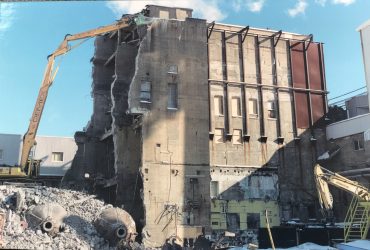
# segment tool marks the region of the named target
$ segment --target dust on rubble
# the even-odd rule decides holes
[[[1,248],[14,249],[117,249],[109,245],[109,242],[99,235],[93,224],[94,220],[104,210],[114,206],[108,205],[92,196],[76,191],[38,186],[32,187],[19,187],[12,185],[0,185],[0,230],[2,230],[0,237]],[[55,231],[52,235],[42,229],[41,225],[36,225],[27,220],[27,215],[36,207],[42,205],[48,206],[50,204],[56,204],[62,207],[66,210],[67,214],[63,219],[63,225],[58,225],[59,230]]]

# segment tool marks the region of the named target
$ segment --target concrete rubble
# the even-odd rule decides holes
[[[97,231],[94,226],[94,222],[98,220],[100,214],[106,210],[114,207],[97,199],[93,196],[81,192],[40,186],[31,186],[18,187],[14,185],[0,185],[0,229],[2,233],[0,237],[1,248],[12,249],[116,249],[115,245],[110,245]],[[51,220],[58,229],[53,228],[53,233],[49,233],[45,228],[45,221],[42,216]],[[39,220],[32,221],[30,214],[40,216]],[[126,232],[136,233],[135,228],[128,227]],[[46,228],[51,225],[46,225]]]

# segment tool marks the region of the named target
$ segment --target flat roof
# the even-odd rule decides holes
[[[368,20],[359,26],[356,30],[356,31],[360,31],[370,26],[370,19]]]
[[[237,32],[242,29],[248,26],[243,26],[239,25],[229,24],[215,22],[215,30],[224,30],[232,32]],[[281,30],[282,32],[282,37],[283,39],[294,40],[300,40],[307,39],[309,35],[303,34],[294,33]],[[251,28],[248,30],[252,31],[250,33],[254,34],[258,34],[262,36],[270,36],[279,31],[275,30],[266,28],[257,28],[249,26]],[[206,23],[210,24],[213,22],[208,22]]]
[[[194,10],[190,8],[180,7],[171,7],[159,5],[152,4],[149,4],[145,6],[148,7],[150,6],[162,8],[173,9],[180,9],[185,10],[192,11]]]

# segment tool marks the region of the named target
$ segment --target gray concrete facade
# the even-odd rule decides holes
[[[358,95],[353,97],[346,101],[345,102],[347,113],[347,118],[351,118],[356,116],[365,114],[369,113],[369,105],[368,94],[364,94],[362,95]]]
[[[76,133],[75,139],[79,147],[69,176],[81,181],[88,172],[94,190],[107,201],[124,207],[133,217],[147,247],[159,247],[169,239],[180,238],[183,246],[202,234],[210,235],[229,228],[239,234],[247,228],[247,212],[234,205],[241,202],[255,215],[267,209],[274,215],[274,223],[298,217],[304,220],[317,216],[318,206],[313,171],[317,156],[325,150],[325,132],[318,124],[319,116],[310,105],[310,126],[297,126],[295,99],[297,87],[293,86],[290,47],[295,41],[306,45],[306,36],[283,32],[277,41],[271,39],[275,31],[250,28],[241,46],[242,34],[236,35],[244,27],[208,23],[204,20],[191,18],[191,10],[148,5],[149,17],[157,17],[149,25],[134,26],[99,37],[95,40],[95,53],[93,59],[93,82],[92,87],[94,111],[86,130]],[[219,226],[228,213],[221,210],[228,202],[241,215],[230,226]],[[324,84],[322,89],[318,89],[311,95],[326,96]],[[307,85],[303,92],[311,94]],[[212,230],[216,222],[218,230]]]

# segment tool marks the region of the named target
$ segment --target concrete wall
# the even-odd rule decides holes
[[[365,95],[361,95],[355,96],[345,102],[347,113],[348,118],[351,118],[356,116],[365,114],[369,113],[369,103],[368,96],[366,93]]]
[[[93,74],[94,113],[85,131],[76,133],[76,141],[80,146],[74,161],[73,173],[81,180],[85,172],[90,173],[95,191],[107,201],[124,207],[134,218],[140,232],[145,225],[143,232],[145,245],[158,247],[164,244],[165,240],[176,236],[183,240],[194,239],[203,232],[210,233],[209,204],[209,184],[210,180],[209,167],[208,130],[208,97],[206,43],[206,20],[188,18],[184,21],[172,20],[156,20],[148,26],[135,27],[102,37],[96,38]],[[169,83],[177,85],[177,108],[168,108],[168,95]],[[141,98],[141,85],[143,81],[151,82],[150,100],[144,102]],[[159,13],[158,7],[149,7],[151,16]],[[179,15],[184,13],[170,9],[170,13]],[[174,65],[177,72],[170,71]]]
[[[264,211],[267,210],[270,221],[269,222],[271,227],[280,225],[280,219],[278,205],[277,201],[265,201],[255,200],[253,201],[249,200],[239,201],[231,200],[233,201],[221,200],[212,200],[211,205],[211,214],[212,228],[216,231],[226,231],[237,232],[247,230],[253,230],[257,229],[261,227],[266,227],[266,217]],[[247,224],[252,223],[248,217],[248,214],[258,214],[257,227],[252,226]],[[232,214],[236,214],[237,220],[235,220],[235,223],[227,219],[227,213]]]
[[[147,26],[132,27],[97,38],[94,58],[93,79],[94,113],[85,131],[75,134],[79,147],[73,170],[80,178],[86,170],[92,173],[95,190],[109,202],[122,206],[134,217],[140,231],[143,226],[144,241],[147,247],[159,247],[165,240],[177,235],[182,239],[193,239],[203,231],[211,235],[210,216],[210,181],[218,181],[221,192],[214,200],[223,205],[227,198],[231,204],[244,204],[237,212],[244,222],[246,212],[251,211],[261,214],[266,208],[274,214],[274,223],[278,225],[277,215],[286,220],[295,217],[305,219],[315,216],[316,192],[312,173],[317,157],[324,149],[325,135],[323,130],[312,123],[309,130],[297,128],[290,60],[290,42],[306,38],[306,36],[283,32],[278,42],[271,38],[275,31],[251,28],[240,47],[241,35],[232,36],[244,27],[216,24],[211,34],[205,20],[178,17],[186,13],[166,7],[150,6],[149,16],[162,17]],[[176,100],[169,108],[170,91],[176,85]],[[248,101],[256,99],[255,114]],[[162,18],[174,18],[179,20],[165,20]],[[219,97],[222,101],[222,105],[216,102]]]
[[[7,165],[14,166],[19,164],[20,160],[20,152],[22,141],[22,137],[21,135],[11,134],[0,134],[0,165]]]
[[[341,174],[350,179],[358,182],[362,185],[369,187],[370,179],[370,160],[369,162],[370,156],[370,115],[368,112],[367,114],[361,115],[345,120],[328,125],[326,129],[326,133],[328,144],[327,144],[329,152],[338,152],[327,159],[320,163],[326,168],[334,172]],[[331,190],[334,202],[333,207],[334,215],[338,221],[343,221],[349,206],[352,199],[352,195],[333,186]]]
[[[147,9],[149,11],[148,16],[153,17],[155,17],[163,19],[171,19],[184,20],[188,17],[192,17],[192,9],[184,8],[177,8],[179,7],[174,8],[161,6],[153,5],[149,5],[148,4]]]
[[[365,76],[367,87],[368,93],[370,93],[370,20],[369,20],[363,24],[357,29],[360,33],[361,43],[362,47],[363,57],[365,72]],[[367,97],[369,98],[369,102],[367,103],[370,103],[370,95]]]
[[[342,175],[354,181],[358,182],[365,187],[370,188],[370,141],[369,132],[367,131],[338,138],[331,140],[328,145],[328,149],[335,149],[340,148],[339,152],[332,157],[332,158],[321,163],[324,167]],[[331,187],[330,189],[333,196],[333,208],[334,214],[338,221],[343,221],[352,199],[352,195],[345,191],[339,189],[335,187]]]
[[[208,137],[208,116],[206,50],[206,39],[204,35],[206,31],[206,24],[204,20],[186,18],[185,22],[166,20],[155,21],[151,26],[141,44],[138,55],[135,76],[130,86],[129,99],[129,109],[134,114],[143,114],[142,123],[142,155],[143,195],[146,214],[144,232],[151,236],[145,240],[147,246],[155,246],[155,242],[159,242],[171,237],[175,234],[177,224],[182,227],[180,238],[196,238],[203,228],[209,233],[209,160]],[[140,99],[140,87],[143,79],[151,83],[151,103],[143,103]],[[168,83],[177,84],[177,108],[168,108]],[[177,69],[177,73],[170,70],[173,65]],[[178,217],[176,222],[171,220],[172,216]],[[175,214],[180,211],[182,215]],[[160,219],[163,214],[167,215]],[[199,228],[198,232],[193,230]]]
[[[280,217],[285,220],[298,217],[304,220],[318,215],[318,208],[315,184],[313,176],[313,167],[316,163],[317,155],[325,150],[325,131],[316,124],[309,129],[303,129],[297,128],[295,117],[297,113],[294,102],[290,52],[289,45],[305,36],[283,32],[279,41],[271,40],[272,31],[250,28],[243,43],[244,33],[236,34],[244,27],[216,24],[212,32],[208,43],[209,57],[210,113],[210,151],[211,175],[212,181],[219,181],[220,197],[224,200],[249,200],[252,191],[253,198],[262,201],[268,196],[276,202],[279,193]],[[248,176],[257,170],[268,173],[259,175],[253,177],[259,185],[260,191],[254,193]],[[255,100],[257,105],[254,112],[250,100]],[[235,177],[241,170],[244,177]],[[235,105],[235,99],[239,100],[241,106]],[[271,110],[274,110],[275,116],[270,116]],[[239,113],[235,112],[235,108],[240,109]],[[278,92],[274,86],[280,86]],[[273,101],[274,109],[270,108]],[[228,194],[226,199],[222,194]]]

